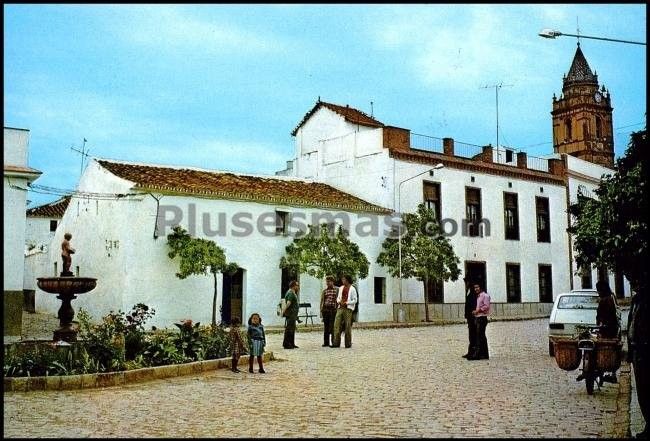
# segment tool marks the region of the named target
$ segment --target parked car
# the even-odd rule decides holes
[[[576,335],[576,325],[596,326],[596,314],[598,306],[599,297],[597,291],[593,289],[581,289],[558,295],[554,302],[549,319],[548,331],[549,341],[549,355],[554,357],[554,348],[551,338],[564,336],[569,337]],[[620,329],[621,319],[621,312],[617,305],[617,313]]]

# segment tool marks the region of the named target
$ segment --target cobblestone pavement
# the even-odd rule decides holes
[[[392,329],[359,329],[353,331],[353,348],[322,348],[321,333],[298,333],[295,340],[300,349],[286,350],[281,348],[282,334],[270,334],[268,349],[281,359],[266,364],[267,374],[233,373],[226,370],[97,390],[18,392],[4,393],[4,437],[392,437],[608,437],[613,435],[618,386],[607,383],[592,396],[587,395],[583,382],[574,381],[578,371],[568,372],[559,369],[547,352],[546,319],[490,323],[487,332],[491,360],[467,361],[460,357],[466,348],[467,328],[463,325]]]

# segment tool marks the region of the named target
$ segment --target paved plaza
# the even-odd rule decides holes
[[[618,385],[606,384],[592,396],[587,395],[584,383],[574,381],[579,371],[567,372],[558,368],[553,357],[548,356],[546,319],[489,323],[487,330],[490,352],[490,360],[468,361],[460,357],[466,350],[467,328],[463,325],[436,326],[392,329],[358,329],[353,332],[353,348],[322,348],[322,333],[313,332],[296,334],[297,350],[282,350],[282,334],[270,334],[268,348],[280,359],[266,364],[266,374],[233,373],[226,370],[95,390],[14,392],[4,394],[4,437],[424,437],[611,437],[620,432],[620,420],[616,421]]]

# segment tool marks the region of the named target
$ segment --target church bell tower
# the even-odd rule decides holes
[[[554,94],[552,103],[553,141],[555,153],[564,153],[610,168],[614,167],[614,152],[612,110],[610,96],[604,85],[599,89],[598,79],[596,73],[591,71],[578,42],[577,50],[568,73],[563,79],[562,93],[558,100]]]

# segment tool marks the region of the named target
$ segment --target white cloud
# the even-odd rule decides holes
[[[239,52],[276,52],[281,50],[284,45],[280,40],[271,35],[263,35],[259,29],[248,29],[233,24],[222,19],[210,19],[197,17],[181,6],[167,5],[163,6],[151,6],[129,7],[127,14],[119,6],[114,9],[123,17],[124,23],[115,31],[130,43],[152,47],[156,47],[162,50],[196,50],[204,53]],[[203,8],[198,6],[198,12]],[[211,7],[214,11],[214,6],[204,6]]]

